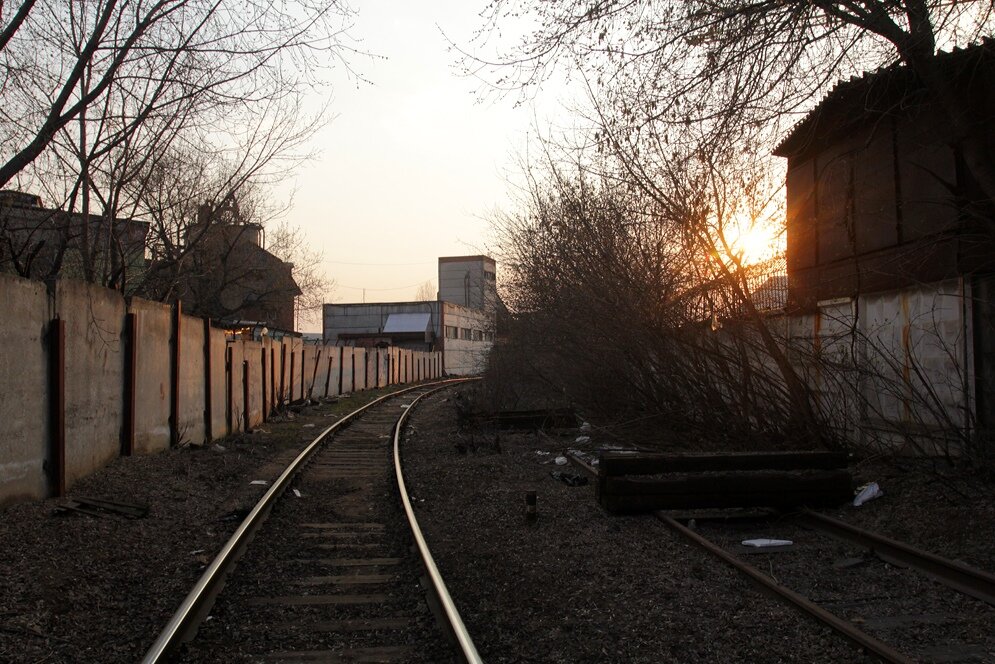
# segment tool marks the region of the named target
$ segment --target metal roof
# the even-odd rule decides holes
[[[403,333],[416,332],[425,333],[429,329],[431,322],[431,313],[390,313],[383,328],[383,333]]]

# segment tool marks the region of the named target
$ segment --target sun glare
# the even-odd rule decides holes
[[[748,265],[768,261],[783,250],[783,234],[776,228],[769,225],[756,224],[749,227],[740,228],[727,234],[732,254],[738,257],[744,265]]]

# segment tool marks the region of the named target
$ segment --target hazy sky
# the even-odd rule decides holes
[[[399,0],[363,0],[352,32],[363,48],[383,59],[354,58],[355,67],[371,84],[340,79],[333,90],[332,112],[336,117],[316,137],[317,160],[305,164],[290,184],[296,191],[287,221],[303,228],[313,245],[324,252],[326,273],[338,284],[325,301],[352,302],[367,301],[401,301],[413,299],[419,285],[431,279],[434,290],[438,256],[482,253],[488,251],[488,213],[497,206],[506,206],[506,177],[532,123],[533,109],[526,107],[514,108],[513,100],[478,103],[479,82],[461,76],[453,66],[457,59],[439,29],[462,45],[468,43],[480,21],[477,13],[485,2],[465,0],[406,2]]]

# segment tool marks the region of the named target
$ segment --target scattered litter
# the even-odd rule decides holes
[[[788,546],[793,545],[793,541],[780,539],[759,538],[757,539],[742,540],[742,545],[758,548]]]
[[[883,492],[875,481],[859,488],[857,493],[852,503],[854,507],[859,507],[865,503],[877,498],[883,495]]]
[[[858,566],[867,563],[869,559],[865,558],[852,557],[839,560],[833,563],[833,567],[837,569],[846,569]]]
[[[204,553],[206,551],[203,549],[198,549],[196,550],[192,551],[191,550],[190,555],[196,555]]]
[[[412,405],[410,404],[400,404],[400,408],[406,409],[410,407]]]
[[[557,456],[554,461],[556,465],[563,466],[561,465],[565,465],[568,463],[568,459],[564,456]]]
[[[557,480],[562,482],[572,487],[583,486],[588,484],[588,479],[587,477],[571,473],[567,473],[559,471],[551,471],[550,476]]]
[[[591,429],[591,424],[585,421],[580,425],[579,430],[582,432],[589,432]]]
[[[297,498],[302,498],[302,494],[298,489],[294,488],[292,490],[294,494]]]
[[[212,449],[219,452],[224,452],[228,449],[227,448],[219,444],[215,444]]]
[[[267,434],[271,433],[270,430],[266,430],[261,428],[255,428],[257,429],[253,429],[250,433],[258,433]]]
[[[550,452],[541,450],[536,450],[535,453],[539,456],[547,456],[551,453]]]
[[[249,483],[252,485],[267,485],[269,481],[263,480],[254,480]]]
[[[589,436],[580,436],[576,438],[575,442],[579,444],[582,444],[587,443],[591,440]]]
[[[316,425],[312,423],[302,424],[302,428],[314,428]]]

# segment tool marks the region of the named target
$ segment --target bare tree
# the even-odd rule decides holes
[[[427,280],[417,287],[415,294],[415,301],[434,301],[437,297],[437,292],[433,285],[432,281]]]
[[[292,265],[292,274],[301,292],[297,297],[295,305],[298,327],[303,323],[321,322],[322,306],[334,289],[334,282],[328,278],[323,268],[323,255],[321,251],[316,250],[300,228],[295,228],[285,222],[281,222],[268,233],[267,250],[282,260]]]
[[[27,0],[14,13],[0,16],[0,88],[3,98],[0,115],[6,129],[0,141],[0,186],[7,184],[50,146],[60,133],[75,122],[84,184],[86,167],[96,155],[125,143],[147,123],[164,120],[186,127],[192,117],[200,127],[237,126],[238,117],[262,103],[283,98],[305,84],[318,82],[310,73],[321,70],[343,53],[342,30],[350,10],[342,2],[319,3],[303,0],[277,4],[263,0],[234,3],[221,0]],[[82,209],[89,207],[84,186]]]
[[[581,74],[602,106],[603,127],[619,139],[652,124],[662,141],[680,141],[689,126],[711,135],[745,133],[740,148],[769,148],[798,112],[810,109],[816,99],[839,79],[899,62],[909,65],[946,116],[950,143],[956,147],[989,201],[995,200],[995,167],[986,149],[986,122],[975,113],[977,108],[944,69],[937,50],[970,43],[992,35],[995,22],[991,1],[906,0],[746,2],[734,0],[684,0],[668,3],[639,0],[620,2],[605,0],[546,3],[529,0],[494,0],[487,10],[479,41],[486,41],[494,30],[510,25],[529,25],[519,44],[498,54],[492,63],[469,57],[467,66],[502,89],[533,89],[562,64],[567,71]]]

